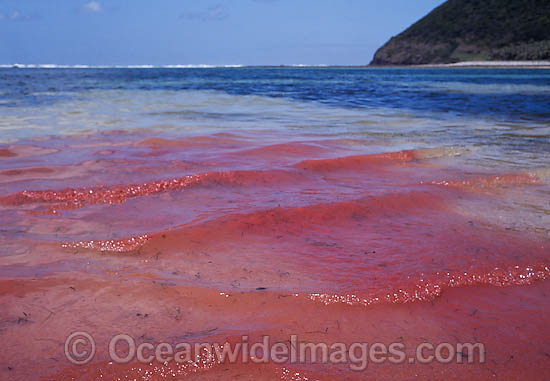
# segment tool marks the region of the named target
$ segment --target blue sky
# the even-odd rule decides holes
[[[242,64],[251,65],[274,64],[338,64],[349,65],[368,64],[377,48],[445,0],[150,0],[2,0],[0,4],[0,63],[120,65],[137,64]]]

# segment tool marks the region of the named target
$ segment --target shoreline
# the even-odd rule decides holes
[[[73,65],[41,64],[0,64],[0,69],[185,69],[244,68],[303,68],[307,69],[316,68],[322,69],[327,68],[349,68],[354,69],[377,68],[521,68],[544,69],[550,69],[550,61],[465,61],[455,63],[441,64],[401,65],[317,65],[313,64],[309,65],[294,64],[266,65],[200,65],[202,64],[194,65],[87,65],[77,64]]]
[[[463,61],[465,62],[460,62],[448,64],[430,64],[418,65],[404,66],[407,67],[430,68],[531,68],[546,69],[550,68],[550,61]]]

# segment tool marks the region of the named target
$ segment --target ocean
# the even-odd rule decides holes
[[[550,261],[550,69],[282,67],[0,67],[0,280],[3,309],[0,315],[0,337],[11,349],[2,351],[2,379],[19,379],[42,373],[48,379],[161,379],[177,377],[273,379],[423,379],[463,377],[478,379],[549,378],[548,324]],[[113,363],[109,339],[120,334],[130,335],[138,343],[214,343],[261,342],[264,336],[282,344],[295,334],[305,343],[401,343],[409,360],[420,343],[482,343],[488,352],[485,361],[465,365],[462,361],[381,361],[358,370],[343,361],[219,362],[133,361]],[[84,364],[71,361],[65,341],[72,332],[86,332],[95,339],[94,356]]]

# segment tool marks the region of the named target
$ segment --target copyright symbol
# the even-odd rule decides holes
[[[91,335],[85,332],[75,332],[68,336],[65,342],[65,354],[67,359],[72,363],[78,365],[83,365],[88,363],[92,360],[94,356],[96,351],[96,347],[95,342]]]

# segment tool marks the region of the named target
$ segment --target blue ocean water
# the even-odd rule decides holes
[[[256,95],[291,99],[301,101],[315,101],[334,106],[363,108],[386,107],[463,115],[488,115],[537,120],[550,118],[550,70],[510,69],[417,69],[313,68],[268,68],[245,67],[241,68],[196,68],[182,69],[148,68],[144,69],[128,68],[73,69],[69,68],[47,69],[0,69],[1,100],[3,106],[44,105],[65,100],[72,96],[96,90],[171,91],[212,90],[225,92],[234,95]]]
[[[411,69],[239,67],[235,68],[0,68],[0,142],[7,143],[36,137],[113,130],[151,129],[162,128],[165,133],[180,134],[200,134],[231,129],[288,129],[297,134],[312,132],[322,134],[384,139],[384,144],[394,145],[398,148],[417,148],[446,145],[481,148],[482,152],[476,159],[524,167],[543,167],[550,162],[550,69]]]
[[[87,329],[99,338],[98,347],[108,348],[106,337],[129,331],[158,342],[168,340],[217,341],[271,335],[278,340],[288,331],[328,342],[355,342],[358,337],[380,341],[451,343],[475,336],[491,350],[490,368],[467,365],[476,380],[512,372],[524,376],[526,367],[545,359],[544,325],[548,310],[550,263],[550,70],[533,69],[381,69],[359,68],[0,68],[0,280],[3,292],[0,334],[14,348],[7,374],[14,379],[30,379],[40,369],[56,374],[50,378],[157,378],[181,373],[165,364],[126,364],[122,367],[99,358],[85,367],[68,368],[60,344],[72,330]],[[427,380],[435,374],[455,376],[457,367],[437,369],[422,363],[410,373]],[[311,370],[333,379],[365,377],[328,366]],[[226,363],[189,376],[227,379]],[[248,364],[232,373],[255,377]],[[383,366],[389,380],[402,370]],[[512,359],[509,350],[530,355]],[[262,364],[257,378],[265,377],[267,364]],[[299,379],[320,378],[296,373]]]

